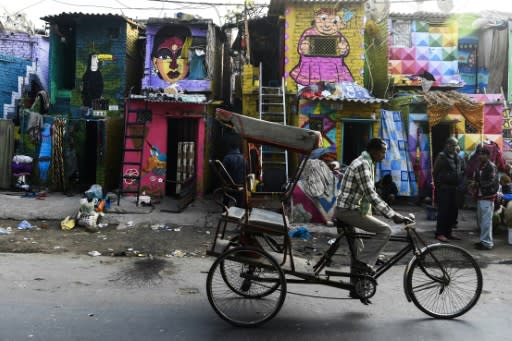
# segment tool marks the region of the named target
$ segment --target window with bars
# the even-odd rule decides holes
[[[318,36],[309,36],[305,38],[309,43],[310,48],[308,55],[319,56],[327,56],[325,57],[333,56],[338,56],[337,48],[339,40],[339,37],[335,37],[329,36],[330,37]]]

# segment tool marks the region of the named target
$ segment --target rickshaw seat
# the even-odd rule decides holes
[[[222,213],[222,217],[225,222],[238,223],[246,223],[250,229],[260,231],[266,233],[277,234],[281,235],[287,233],[288,222],[285,215],[286,223],[283,219],[283,215],[277,212],[260,208],[249,208],[247,209],[236,206],[224,206],[224,212]],[[242,191],[246,189],[240,185],[235,184],[233,180],[220,160],[211,160],[210,163],[214,171],[222,182],[224,194],[233,191]]]
[[[235,206],[230,206],[223,214],[224,217],[227,218],[234,220],[241,221],[245,216],[246,210],[243,208],[242,208]]]

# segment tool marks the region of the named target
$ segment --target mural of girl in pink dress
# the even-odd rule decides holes
[[[328,82],[353,81],[352,74],[343,59],[349,54],[350,48],[349,43],[340,31],[353,16],[352,12],[345,10],[343,18],[340,18],[334,8],[323,8],[315,12],[314,25],[302,33],[298,45],[298,52],[300,56],[299,62],[289,74],[297,83],[305,86],[323,81]]]

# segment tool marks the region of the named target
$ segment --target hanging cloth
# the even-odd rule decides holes
[[[188,79],[193,80],[197,80],[206,79],[207,75],[205,67],[205,54],[203,50],[197,50],[197,49],[190,53],[190,57],[189,72]]]
[[[377,175],[380,180],[385,174],[390,174],[398,189],[398,196],[413,196],[417,195],[417,190],[415,176],[413,166],[407,148],[407,142],[406,131],[401,118],[401,113],[397,111],[393,111],[381,110],[381,120],[380,135],[388,144],[388,149],[384,158],[381,162],[377,164]]]
[[[9,189],[11,185],[11,170],[12,172],[11,163],[14,152],[14,124],[12,120],[0,119],[0,188]]]
[[[52,140],[53,147],[52,150],[52,160],[51,177],[53,186],[55,190],[59,191],[63,191],[65,188],[65,173],[64,169],[63,146],[63,139],[66,122],[67,121],[61,118],[54,119],[54,132]]]
[[[52,149],[51,124],[45,123],[41,132],[41,144],[39,152],[38,159],[39,178],[41,182],[46,184],[48,180],[48,173],[50,166],[51,157]]]
[[[429,127],[439,124],[448,114],[454,106],[455,106],[468,122],[472,124],[478,131],[482,131],[483,125],[483,103],[479,103],[473,102],[470,98],[463,94],[455,91],[429,91],[424,93],[424,98],[427,104],[427,108]]]

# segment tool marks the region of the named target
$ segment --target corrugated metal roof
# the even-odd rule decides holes
[[[331,4],[329,5],[357,3],[358,4],[364,3],[368,0],[271,0],[269,7],[269,15],[278,15],[283,13],[286,4],[313,4],[313,5],[317,4],[321,5],[322,4]]]
[[[50,15],[42,17],[40,19],[50,23],[61,22],[66,22],[73,21],[78,18],[85,17],[95,17],[114,18],[118,18],[126,21],[133,24],[138,25],[135,21],[122,15],[107,13],[108,14],[102,13],[93,13],[71,12],[65,12],[55,15]]]
[[[449,14],[442,13],[436,12],[422,12],[406,13],[394,12],[389,14],[389,18],[392,19],[397,19],[420,20],[446,20],[448,19],[453,15]]]
[[[311,99],[314,100],[322,101],[341,102],[349,102],[354,103],[371,104],[386,103],[389,101],[385,99],[373,98],[364,98],[360,99],[356,98],[330,98],[320,97],[322,98]]]
[[[183,20],[175,18],[150,18],[145,21],[146,25],[167,24],[184,24],[182,23],[191,24],[201,24],[205,25],[213,23],[213,19],[200,19],[196,18],[188,20]]]

